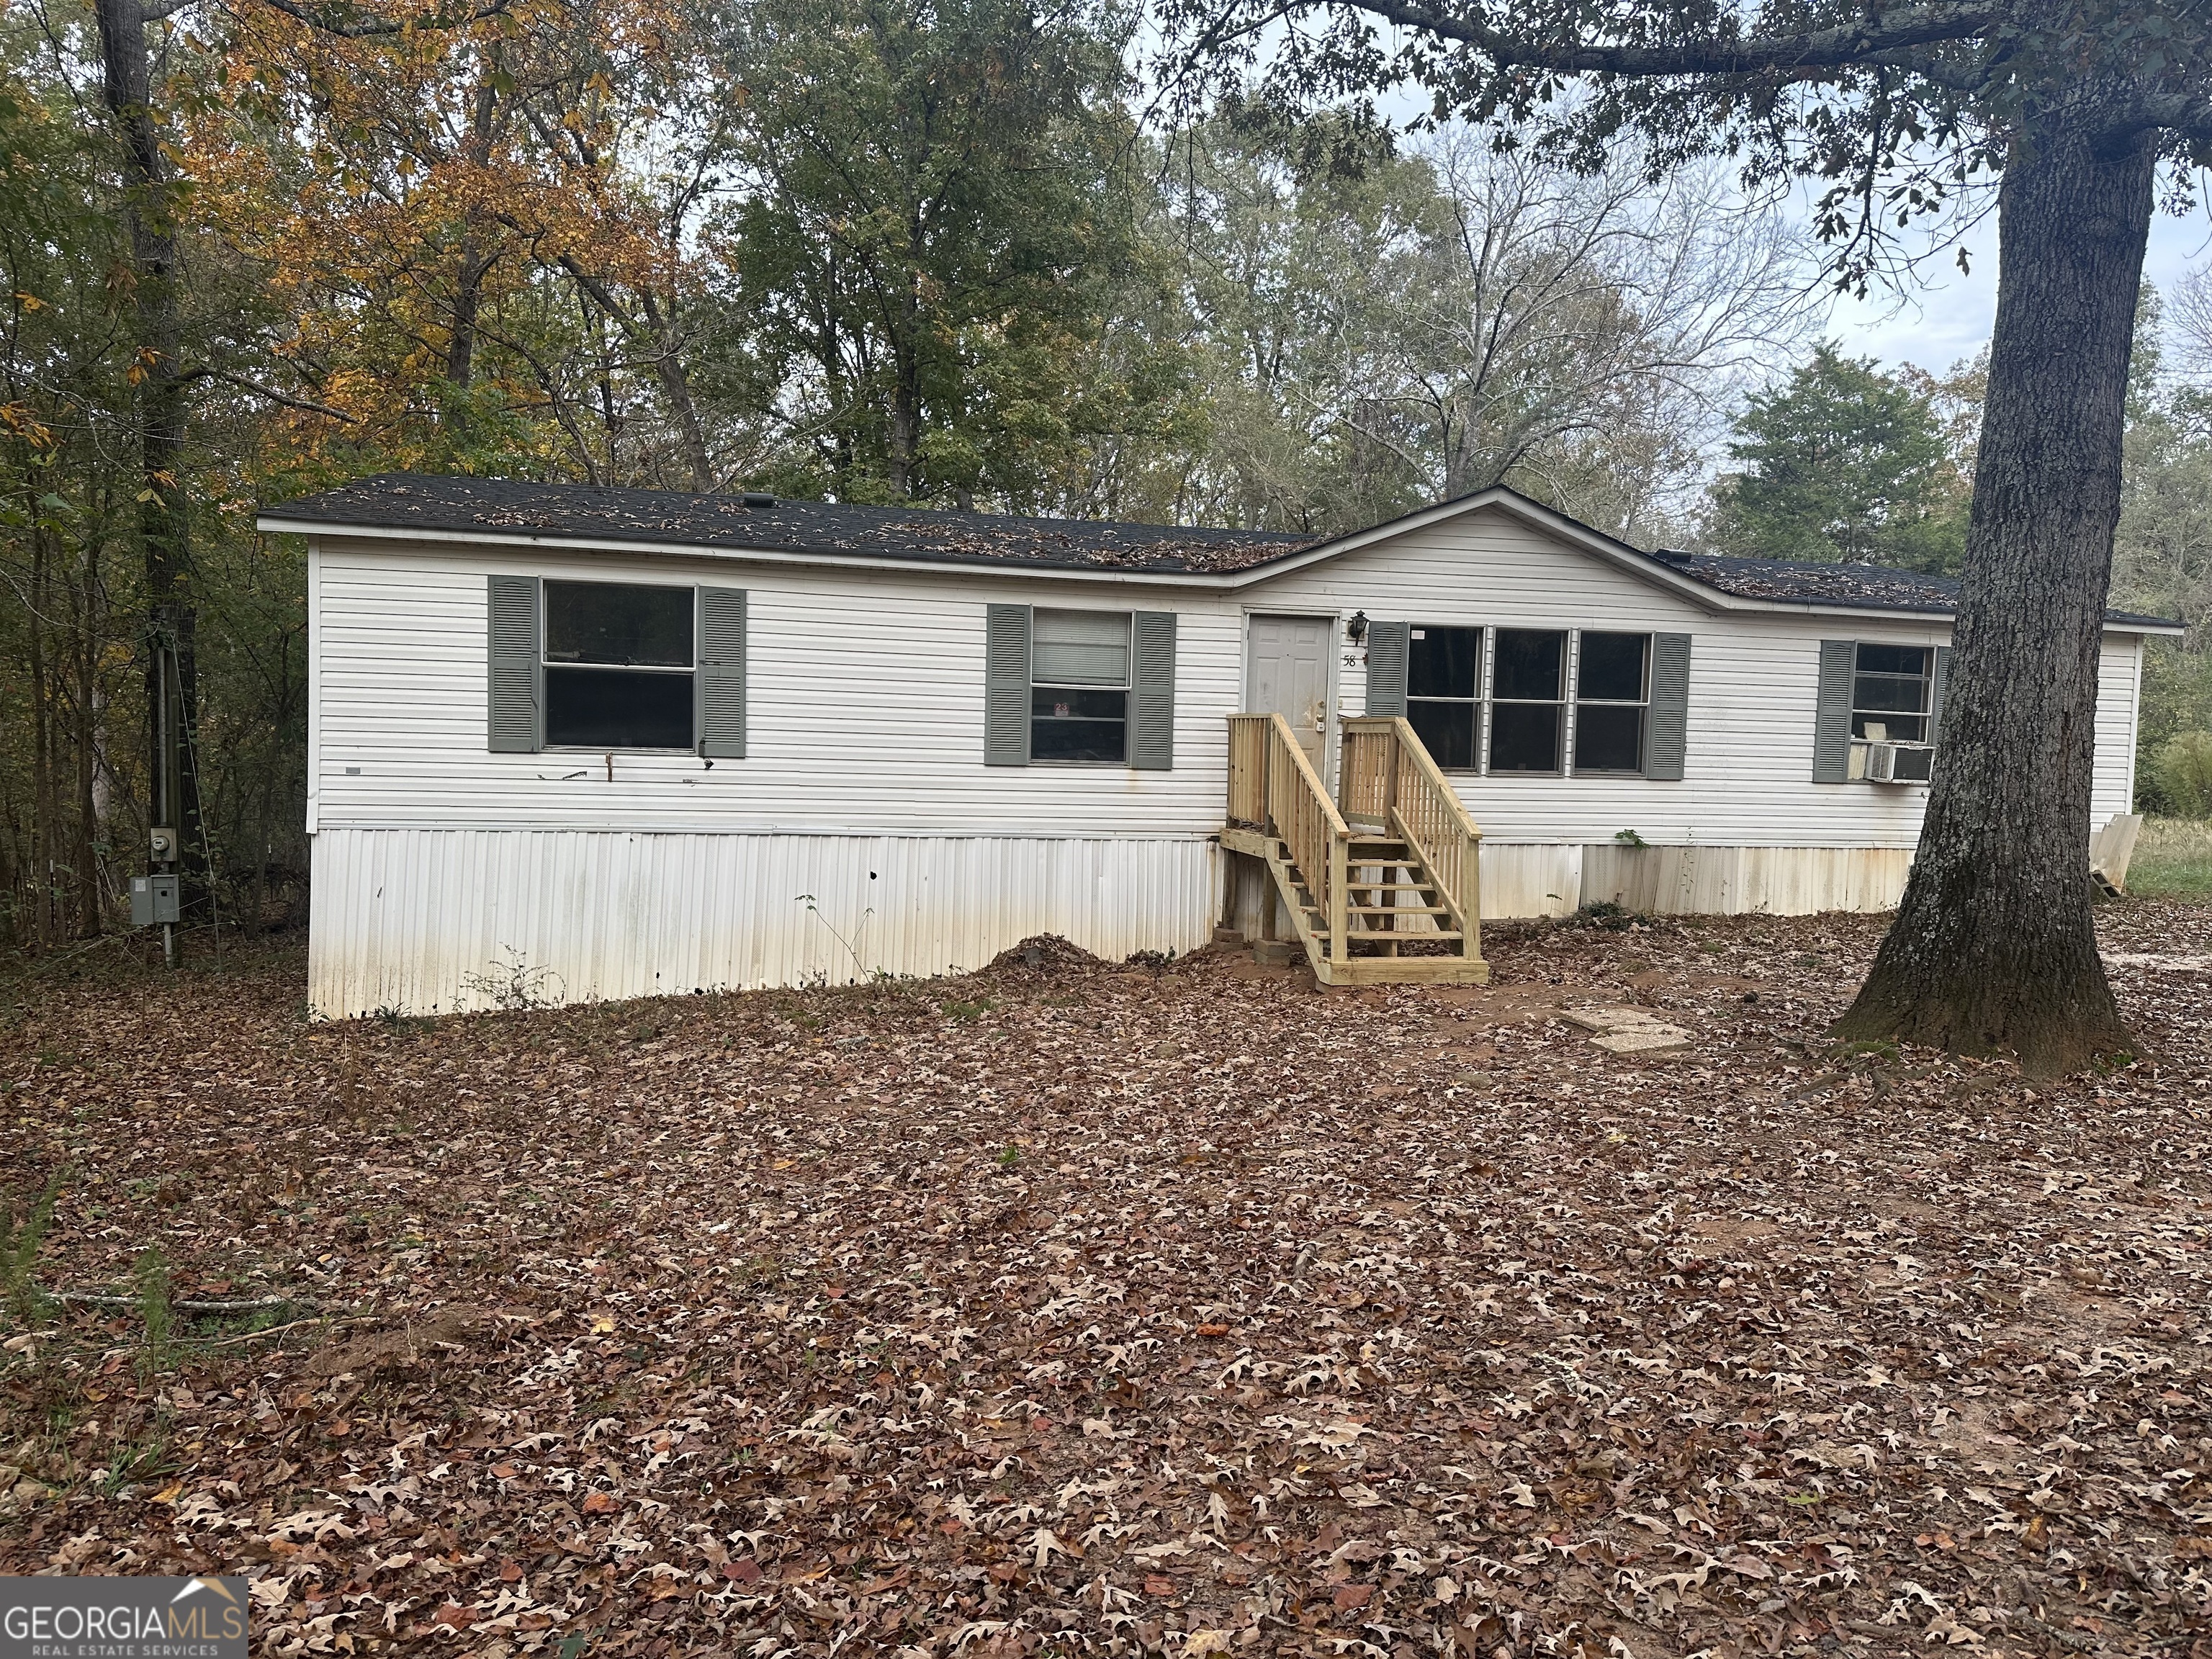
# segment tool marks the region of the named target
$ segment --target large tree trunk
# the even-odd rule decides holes
[[[2120,489],[2121,445],[2133,328],[2153,198],[2155,148],[2149,134],[2100,141],[2080,118],[2042,123],[2014,147],[2001,189],[1999,289],[1952,669],[1923,831],[1899,914],[1838,1036],[1895,1038],[1970,1053],[2013,1053],[2034,1073],[2065,1072],[2130,1046],[2096,949],[2087,865],[2098,666]]]
[[[176,650],[179,709],[185,740],[174,746],[178,770],[168,793],[186,872],[204,872],[197,773],[196,611],[190,591],[189,515],[183,479],[186,433],[186,384],[180,376],[177,255],[171,208],[150,100],[150,63],[140,0],[95,0],[102,57],[104,96],[122,140],[134,281],[137,385],[137,422],[142,482],[139,522],[145,573],[149,641],[165,640]],[[157,775],[164,763],[159,724],[159,660],[149,649],[147,685],[149,758]]]

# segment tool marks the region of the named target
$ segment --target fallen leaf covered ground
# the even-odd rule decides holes
[[[53,1221],[15,1285],[0,1374],[0,1572],[242,1571],[252,1578],[257,1651],[588,1655],[1437,1654],[2212,1654],[2212,1379],[2207,1379],[2212,909],[2135,902],[2105,912],[2107,953],[2145,1056],[2112,1073],[2033,1087],[2006,1065],[1838,1048],[1822,1036],[1879,939],[1878,917],[1500,929],[1492,988],[1336,993],[1213,952],[1162,967],[1105,966],[1048,943],[972,978],[401,1022],[308,1023],[296,955],[265,950],[173,976],[123,968],[22,981],[0,1029],[0,1181],[19,1221],[57,1182]],[[1632,1002],[1695,1035],[1686,1054],[1614,1056],[1555,1011]],[[121,1301],[33,1304],[28,1285]]]

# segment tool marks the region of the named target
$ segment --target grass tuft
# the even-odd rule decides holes
[[[2212,821],[2152,817],[2146,818],[2135,848],[2127,878],[2127,891],[2136,896],[2154,898],[2200,898],[2212,896]]]
[[[0,1296],[15,1318],[26,1325],[34,1321],[40,1312],[40,1295],[33,1275],[43,1238],[52,1224],[64,1176],[58,1173],[50,1179],[41,1196],[18,1218],[10,1209],[0,1206]]]
[[[172,1361],[176,1320],[170,1272],[166,1259],[158,1249],[149,1249],[137,1261],[135,1273],[135,1291],[144,1331],[144,1346],[141,1358],[143,1369],[149,1375],[167,1370]]]

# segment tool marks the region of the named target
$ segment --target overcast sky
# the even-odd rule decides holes
[[[1830,321],[1830,333],[1850,356],[1871,356],[1891,366],[1909,362],[1938,374],[1978,352],[1988,339],[1993,315],[1997,268],[1996,225],[1992,216],[1965,239],[1972,256],[1971,275],[1961,275],[1948,254],[1925,262],[1919,289],[1903,301],[1893,291],[1872,290],[1867,301],[1839,301]],[[2212,219],[2201,204],[2194,212],[2180,218],[2162,212],[2154,220],[2146,272],[2155,286],[2166,290],[2187,272],[2212,262]]]

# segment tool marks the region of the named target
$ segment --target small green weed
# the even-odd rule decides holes
[[[139,1258],[133,1273],[137,1307],[144,1332],[144,1345],[141,1357],[142,1370],[149,1374],[167,1369],[171,1361],[175,1330],[175,1314],[172,1281],[166,1259],[158,1249],[149,1249]]]
[[[19,1218],[11,1207],[0,1212],[0,1291],[15,1318],[27,1323],[35,1319],[40,1312],[40,1295],[33,1276],[42,1240],[50,1228],[64,1176],[58,1172],[50,1178],[42,1194]]]

